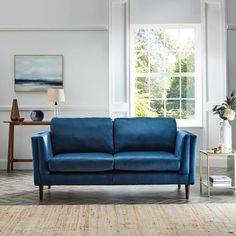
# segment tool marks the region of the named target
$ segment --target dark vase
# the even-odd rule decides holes
[[[33,110],[30,115],[30,117],[32,120],[33,121],[42,121],[44,117],[44,113],[40,110]]]
[[[12,121],[18,121],[20,117],[18,105],[17,99],[13,99],[12,107],[11,112],[11,117],[10,117]]]

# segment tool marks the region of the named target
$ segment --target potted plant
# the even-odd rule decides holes
[[[217,114],[223,121],[219,124],[221,125],[220,132],[220,143],[224,145],[225,152],[228,152],[232,150],[232,129],[230,124],[229,121],[231,121],[235,119],[236,102],[236,98],[233,91],[228,98],[228,96],[227,96],[225,101],[220,105],[216,105],[213,109],[213,114]]]

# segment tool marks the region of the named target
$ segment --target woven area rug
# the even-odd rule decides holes
[[[119,235],[123,236],[128,235],[190,235],[221,235],[236,235],[236,204],[181,204],[161,205],[155,204],[123,205],[97,205],[65,205],[47,206],[43,205],[35,206],[0,206],[0,235],[43,235],[47,236],[56,235],[109,235],[114,236]]]

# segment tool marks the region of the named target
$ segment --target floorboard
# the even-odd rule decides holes
[[[186,201],[185,197],[184,186],[178,191],[177,185],[163,185],[127,186],[53,186],[49,189],[45,188],[44,193],[44,201],[39,203],[38,196],[38,187],[34,186],[32,172],[30,171],[15,171],[11,174],[7,174],[6,171],[0,171],[0,205],[54,205],[67,204],[71,205],[76,204],[170,204],[203,203],[236,203],[236,191],[232,190],[216,190],[212,191],[212,196],[208,199],[206,189],[204,189],[203,194],[200,196],[199,187],[199,181],[193,187],[192,185],[190,191],[190,199]],[[222,168],[215,169],[215,173],[221,174]],[[230,175],[230,171],[226,174]]]

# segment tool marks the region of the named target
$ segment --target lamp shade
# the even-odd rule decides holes
[[[47,98],[48,96],[48,101],[57,102],[65,102],[65,98],[64,89],[48,89]]]

